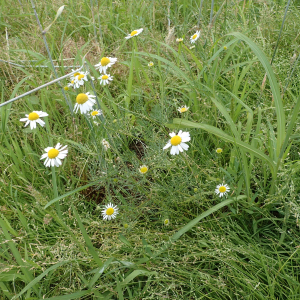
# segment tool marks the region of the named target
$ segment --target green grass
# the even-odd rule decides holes
[[[66,91],[67,99],[74,106],[77,93],[96,92],[104,117],[95,123],[79,113],[73,115],[58,85],[51,85],[0,109],[0,299],[285,299],[300,299],[299,270],[299,190],[299,101],[297,60],[291,58],[298,55],[299,9],[296,2],[290,4],[280,40],[278,36],[284,15],[286,3],[246,1],[197,1],[193,0],[135,1],[70,1],[66,3],[59,1],[40,1],[35,4],[43,29],[51,24],[60,6],[67,5],[45,36],[59,77],[86,61],[86,67],[96,79],[77,90]],[[48,55],[30,3],[0,0],[1,59],[27,65],[21,68],[1,62],[0,85],[1,103],[55,79]],[[173,156],[163,148],[169,139],[169,133],[180,129],[191,132],[190,148],[182,154]],[[69,153],[59,168],[46,168],[40,158],[45,148],[59,143],[68,146]],[[118,61],[109,71],[114,80],[107,86],[100,86],[99,73],[94,67],[103,56],[117,57]],[[45,126],[32,130],[19,120],[34,109],[48,112]],[[114,221],[103,221],[101,211],[108,202],[118,206],[119,213]],[[219,198],[214,191],[219,183],[229,184],[230,191],[227,197]],[[139,28],[145,29],[136,39],[124,40],[128,33]],[[193,49],[189,39],[199,28],[202,34]],[[150,169],[145,175],[139,174],[139,167],[145,164]],[[190,109],[181,115],[176,109],[186,104]],[[270,62],[277,41],[279,46],[271,66]],[[106,152],[102,144],[104,138],[111,146]],[[215,152],[218,146],[224,150],[220,155]],[[175,39],[182,37],[185,42],[178,44]],[[169,226],[164,225],[165,218],[170,220]],[[154,62],[154,67],[148,67],[149,60]]]

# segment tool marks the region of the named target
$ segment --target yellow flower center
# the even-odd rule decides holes
[[[76,72],[73,76],[75,77],[81,74],[82,73]]]
[[[65,91],[68,91],[69,89],[68,85],[67,87],[66,85],[64,88]]]
[[[167,225],[169,224],[169,220],[167,218],[165,221],[164,219],[164,224]]]
[[[28,119],[31,121],[39,119],[39,115],[37,113],[33,112],[28,115]]]
[[[136,34],[137,34],[137,30],[133,30],[135,31],[132,31],[130,35],[133,36]]]
[[[52,159],[58,156],[59,152],[57,149],[53,148],[49,150],[48,152],[48,156],[51,160]]]
[[[110,77],[107,75],[103,75],[102,78],[102,80],[106,80]]]
[[[99,112],[98,111],[94,111],[90,114],[93,116],[99,115],[98,114]]]
[[[78,80],[82,80],[80,79],[84,78],[85,75],[84,74],[80,74],[78,77]]]
[[[112,215],[114,213],[114,209],[111,207],[107,209],[106,212],[107,215]]]
[[[149,170],[148,169],[145,165],[144,167],[141,167],[140,170],[141,173],[145,173]]]
[[[220,188],[219,186],[219,192],[222,193],[226,192],[227,188],[225,186],[221,186]]]
[[[187,110],[187,108],[186,107],[182,107],[180,110],[181,114],[182,112],[186,112]]]
[[[222,153],[223,150],[221,148],[217,148],[216,151],[218,154]]]
[[[105,66],[109,64],[110,63],[110,59],[106,57],[103,57],[100,62],[102,66]]]
[[[198,35],[196,34],[195,33],[192,37],[192,39],[196,39]]]
[[[79,104],[83,104],[88,100],[88,96],[86,94],[82,93],[78,94],[76,98],[76,102]]]
[[[182,140],[182,138],[180,136],[176,135],[175,136],[171,138],[170,142],[172,146],[176,146],[180,144]]]

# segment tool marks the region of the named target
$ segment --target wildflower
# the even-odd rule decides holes
[[[154,66],[154,64],[151,60],[148,64],[148,67],[150,67]]]
[[[139,172],[142,174],[144,174],[148,172],[148,167],[146,165],[142,165],[141,167],[140,165]]]
[[[191,43],[195,43],[195,41],[199,38],[200,34],[200,29],[199,31],[195,31],[197,32],[192,36],[191,37],[190,39]]]
[[[86,71],[87,72],[77,72],[70,77],[71,83],[68,84],[68,87],[78,88],[83,85],[85,81],[88,81],[87,76],[90,73]],[[72,71],[74,71],[73,69]]]
[[[190,108],[185,105],[179,108],[178,109],[179,112],[181,113],[185,112]]]
[[[45,112],[39,111],[34,111],[28,114],[25,114],[26,118],[24,118],[20,119],[21,122],[25,122],[27,123],[23,126],[26,127],[30,122],[30,126],[31,130],[35,128],[36,128],[36,123],[40,124],[42,127],[46,124],[45,123],[44,121],[40,119],[40,117],[44,117],[49,115]]]
[[[117,213],[118,215],[118,210],[117,206],[115,206],[111,203],[109,203],[109,204],[105,206],[105,207],[102,211],[102,215],[104,220],[110,220],[116,218]]]
[[[84,114],[91,110],[92,110],[92,106],[96,103],[95,99],[92,99],[96,97],[97,96],[91,95],[90,96],[88,91],[86,94],[82,93],[78,94],[76,98],[76,102],[74,109],[74,110],[76,114],[79,108],[82,115],[83,114]]]
[[[228,48],[225,46],[222,48],[226,51]]]
[[[216,151],[216,153],[221,154],[223,151],[223,149],[221,148],[217,148]]]
[[[97,68],[99,68],[99,72],[102,73],[102,71],[105,75],[106,73],[107,68],[111,67],[117,60],[117,58],[107,57],[103,57],[102,59],[101,57],[100,63],[94,66]]]
[[[167,226],[169,225],[169,219],[165,219],[164,221],[164,225]]]
[[[188,150],[189,146],[184,142],[187,142],[191,140],[189,132],[182,132],[182,130],[180,130],[177,135],[173,132],[169,134],[172,137],[163,149],[166,149],[172,146],[170,153],[172,155],[179,154],[179,152],[183,152],[183,150]]]
[[[70,90],[69,89],[69,86],[65,86],[64,89],[66,91]]]
[[[102,110],[95,110],[91,112],[90,113],[90,117],[91,115],[94,120],[97,116],[103,115],[102,114]]]
[[[220,197],[226,196],[227,194],[230,190],[229,186],[226,184],[221,184],[217,186],[215,190],[215,193]]]
[[[137,29],[133,31],[126,37],[125,38],[125,39],[129,39],[140,34],[143,30],[143,28],[139,28],[141,29]]]
[[[124,225],[125,230],[126,229],[130,226],[126,223]]]
[[[104,138],[102,141],[102,144],[106,151],[110,148],[110,144],[108,142],[108,140],[107,142]]]
[[[198,190],[198,188],[194,188],[194,189],[195,194]]]
[[[56,148],[50,147],[48,147],[43,150],[47,153],[45,153],[42,155],[41,160],[45,158],[47,159],[45,160],[44,165],[47,167],[53,166],[52,167],[56,166],[58,167],[62,164],[61,159],[64,159],[67,155],[68,151],[66,146],[61,147],[61,144],[59,143],[54,147]]]
[[[109,75],[111,74],[103,74],[105,75],[101,75],[98,79],[100,79],[100,84],[101,84],[105,85],[110,83],[110,81],[114,80],[112,79],[113,77]]]
[[[183,42],[183,38],[177,38],[176,41],[178,43]]]

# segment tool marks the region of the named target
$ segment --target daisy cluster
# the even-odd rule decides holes
[[[169,133],[170,138],[166,145],[163,148],[163,150],[170,148],[170,155],[177,155],[189,149],[189,145],[187,143],[191,141],[190,133],[180,130],[178,133],[174,132]],[[47,167],[58,167],[62,164],[62,160],[67,157],[68,152],[67,145],[63,146],[58,142],[55,147],[48,147],[44,149],[45,153],[41,155],[41,160],[45,158],[44,165]],[[74,111],[76,114],[79,110],[81,114],[87,114],[94,119],[102,114],[102,111],[93,109],[93,107],[96,103],[95,96],[88,93],[79,93],[76,98],[76,102],[74,107]],[[117,58],[109,57],[102,57],[99,63],[95,65],[95,68],[99,70],[100,74],[99,80],[101,85],[108,85],[114,78],[108,73],[108,69],[112,67],[117,62]],[[36,128],[38,124],[44,128],[45,123],[41,118],[49,116],[46,112],[40,111],[32,111],[24,118],[20,119],[21,122],[25,122],[25,127],[30,124],[31,130]],[[64,90],[68,90],[70,87],[77,89],[84,86],[84,83],[88,81],[89,71],[84,72],[75,72],[70,78],[70,82]],[[108,221],[115,218],[119,212],[117,206],[111,203],[103,207],[102,213],[103,219]],[[230,189],[231,188],[225,183],[217,185],[215,192],[219,197],[226,196]],[[142,27],[131,32],[125,39],[129,39],[137,36],[143,31]],[[146,176],[146,174],[149,170],[149,166],[141,165],[138,170],[141,176]],[[191,43],[195,43],[200,35],[200,31],[197,31],[190,39]],[[185,113],[190,109],[185,105],[177,109],[180,114]],[[110,144],[104,138],[101,143],[106,151],[110,148]],[[167,226],[170,222],[167,217],[162,223]],[[223,150],[220,148],[216,148],[216,153],[221,154]],[[183,42],[183,38],[175,40],[178,42]],[[151,67],[155,64],[151,62],[147,65]],[[95,80],[92,76],[91,80]]]

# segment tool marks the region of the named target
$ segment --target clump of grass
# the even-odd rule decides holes
[[[58,76],[65,74],[65,59],[74,59],[71,63],[83,65],[90,73],[90,81],[79,82],[78,74],[73,76],[79,87],[73,90],[74,83],[65,80],[62,86],[69,86],[67,93],[73,104],[77,103],[78,113],[73,115],[56,86],[52,85],[14,103],[1,107],[0,182],[0,235],[1,259],[0,290],[7,299],[30,297],[52,299],[64,296],[70,299],[88,298],[123,299],[173,298],[182,299],[296,299],[300,288],[298,274],[299,176],[297,141],[298,102],[295,86],[291,85],[282,100],[281,86],[291,69],[289,51],[294,45],[290,37],[297,34],[291,25],[299,17],[294,10],[285,21],[287,38],[278,40],[278,57],[271,68],[269,61],[285,9],[271,4],[262,7],[252,1],[240,3],[181,1],[150,1],[149,6],[142,2],[71,2],[47,32],[50,55],[59,66]],[[50,65],[28,3],[19,7],[19,17],[8,3],[0,2],[6,17],[9,47],[6,54],[13,60],[27,60],[30,68],[4,66],[1,84],[2,102],[49,82],[53,76],[51,68],[39,68],[35,64]],[[67,156],[58,168],[46,168],[40,160],[44,149],[57,144],[68,145]],[[178,155],[172,155],[162,149],[174,135],[183,136],[179,129],[190,133],[189,149]],[[31,111],[47,112],[46,125],[35,129],[23,128],[18,120]],[[104,57],[118,58],[111,70],[112,82],[101,86],[97,64]],[[43,27],[52,22],[59,5],[36,3],[36,10]],[[98,113],[93,115],[80,114],[80,110],[90,110],[83,102],[84,95],[96,95],[90,99]],[[126,42],[124,37],[136,28],[144,28],[143,32]],[[191,49],[190,38],[199,28],[201,33]],[[272,11],[277,14],[266,24],[265,13]],[[265,72],[267,76],[262,90],[261,85]],[[102,214],[114,217],[105,221]],[[254,24],[257,31],[248,29]],[[180,145],[179,139],[172,147]]]

